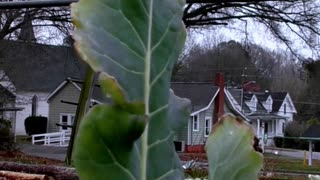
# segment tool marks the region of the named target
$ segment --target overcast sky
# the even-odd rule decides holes
[[[247,37],[245,31],[246,27],[245,23],[239,22],[232,25],[224,26],[217,26],[209,30],[203,30],[196,33],[196,39],[201,43],[206,42],[209,36],[213,36],[210,38],[216,38],[220,40],[226,41],[233,40],[240,42],[244,42],[248,41],[262,46],[275,51],[279,50],[283,50],[289,53],[290,52],[286,45],[282,42],[273,37],[269,31],[265,27],[260,24],[256,22],[248,21],[247,26]],[[315,58],[318,56],[310,50],[304,43],[291,32],[287,31],[290,33],[290,39],[293,43],[293,47],[298,53],[307,58],[310,57]],[[319,45],[319,38],[317,41]],[[212,37],[217,36],[219,37]]]

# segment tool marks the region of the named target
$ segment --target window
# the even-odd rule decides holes
[[[257,107],[258,101],[255,96],[252,97],[251,106],[251,110],[255,112],[256,110],[257,112]]]
[[[282,122],[282,133],[285,133],[285,122]]]
[[[205,132],[204,136],[207,137],[208,137],[211,131],[211,118],[210,117],[206,117],[205,120],[205,129],[204,134]]]
[[[199,131],[199,116],[197,115],[192,116],[193,118],[193,124],[192,122],[193,126],[193,131]]]
[[[284,106],[284,114],[286,114],[287,108],[285,103]]]
[[[272,110],[272,100],[270,96],[269,97],[267,101],[267,108],[268,112],[271,112]]]
[[[73,125],[74,121],[74,115],[72,114],[60,114],[60,124],[63,125]],[[60,130],[66,130],[70,129],[70,128],[63,126],[62,127],[61,125]]]

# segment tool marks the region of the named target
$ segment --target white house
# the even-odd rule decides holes
[[[256,132],[257,137],[261,139],[267,139],[267,145],[273,145],[273,137],[280,136],[284,136],[285,127],[288,122],[293,121],[293,117],[297,112],[295,108],[294,104],[288,92],[245,92],[243,93],[241,89],[229,89],[229,91],[233,96],[234,99],[238,99],[233,102],[237,105],[238,109],[242,111],[245,115],[251,122]]]
[[[49,110],[47,100],[48,95],[63,81],[68,77],[83,78],[84,76],[85,67],[83,63],[79,61],[74,51],[71,47],[46,45],[39,44],[4,40],[0,40],[1,69],[5,71],[11,82],[14,87],[14,91],[16,98],[16,107],[22,108],[22,111],[18,111],[16,115],[16,120],[15,129],[16,135],[26,135],[24,124],[24,120],[31,115],[48,117]]]

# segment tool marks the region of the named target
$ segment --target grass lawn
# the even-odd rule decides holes
[[[294,172],[309,173],[320,174],[320,161],[318,160],[313,160],[313,164],[312,166],[304,165],[303,163],[303,159],[299,159],[286,156],[282,156],[271,154],[264,154],[264,169],[268,171],[279,171]]]
[[[15,137],[16,138],[16,142],[18,143],[25,144],[31,144],[31,140],[32,142],[31,137],[31,136],[24,135],[20,135]]]

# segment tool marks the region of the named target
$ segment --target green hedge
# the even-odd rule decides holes
[[[26,118],[24,123],[26,132],[29,135],[39,134],[46,133],[47,125],[47,121],[48,121],[47,117],[37,116],[31,116],[27,118]]]
[[[308,142],[304,140],[293,139],[281,137],[274,137],[274,142],[276,147],[283,148],[299,149],[302,150],[308,150]]]
[[[11,126],[11,122],[9,120],[3,119],[0,118],[0,136],[5,136],[9,134],[10,134]]]
[[[15,149],[14,137],[11,133],[11,121],[4,119],[0,119],[0,151],[10,151]]]

